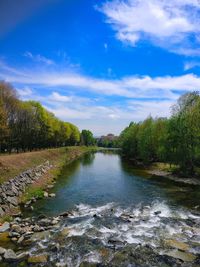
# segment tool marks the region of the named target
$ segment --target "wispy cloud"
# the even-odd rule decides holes
[[[200,55],[200,51],[199,47],[200,41],[199,37],[200,33],[199,25],[200,21],[199,15],[200,13],[200,2],[197,0],[143,0],[124,0],[122,1],[116,0],[105,2],[100,9],[106,16],[108,24],[111,24],[116,33],[116,37],[121,41],[129,44],[135,47],[139,41],[147,40],[154,45],[158,46],[176,53],[187,55]]]
[[[24,54],[24,56],[29,58],[36,62],[43,63],[49,65],[53,65],[54,63],[54,61],[39,54],[35,55],[34,55],[30,52],[26,51]]]
[[[8,71],[8,65],[5,69],[3,65],[0,65],[0,79],[4,79],[12,83],[30,85],[34,85],[46,87],[58,87],[60,86],[69,87],[75,90],[87,91],[102,95],[113,96],[111,95],[122,96],[128,98],[155,98],[162,99],[160,98],[176,99],[177,95],[173,91],[187,91],[200,90],[200,77],[194,74],[189,74],[178,76],[166,76],[160,77],[140,76],[130,76],[119,79],[100,79],[83,75],[78,73],[63,70],[59,71],[45,70],[44,69],[30,72],[20,70],[19,73],[12,68],[12,72]]]
[[[187,61],[189,62],[185,62],[184,65],[184,70],[187,71],[197,67],[200,67],[200,62],[196,61]]]

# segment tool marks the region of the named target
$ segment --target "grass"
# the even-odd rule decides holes
[[[59,164],[63,162],[72,160],[81,154],[87,151],[94,149],[95,148],[79,147],[63,147],[61,148],[49,149],[38,151],[7,155],[0,155],[0,184],[10,179],[28,169],[44,163],[45,161],[49,160],[51,164],[55,165]]]
[[[57,148],[55,149],[48,149],[39,151],[29,152],[17,154],[5,155],[1,155],[0,158],[0,183],[4,182],[26,170],[30,168],[32,168],[43,163],[48,160],[53,164],[55,161],[57,157],[59,157],[66,152],[66,148]]]

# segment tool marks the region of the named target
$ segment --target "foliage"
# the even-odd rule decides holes
[[[11,85],[2,81],[0,85],[0,152],[5,151],[24,151],[43,148],[58,147],[68,145],[75,145],[79,143],[80,139],[80,134],[78,128],[72,124],[61,121],[43,107],[39,102],[31,101],[22,101],[18,99],[16,92]]]
[[[172,115],[169,119],[165,118],[158,118],[154,119],[150,117],[142,122],[136,123],[131,123],[121,134],[119,140],[123,153],[128,157],[137,161],[142,161],[147,164],[152,162],[161,161],[172,164],[178,165],[181,172],[186,175],[192,174],[195,175],[199,167],[200,157],[200,97],[197,92],[193,92],[182,95],[178,100],[177,104],[172,107]]]
[[[82,130],[81,135],[81,144],[86,146],[90,146],[94,145],[96,141],[95,140],[91,131],[87,130]]]

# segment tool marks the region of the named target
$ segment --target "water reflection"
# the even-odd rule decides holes
[[[125,161],[125,160],[121,158],[120,163],[123,170],[123,171],[132,176],[139,175],[141,179],[145,179],[149,180],[152,184],[159,186],[160,190],[164,190],[167,198],[169,202],[170,201],[172,205],[183,205],[190,208],[194,208],[198,210],[200,210],[200,186],[187,184],[167,179],[166,177],[162,177],[149,174],[142,169],[139,169],[133,166],[131,162]]]
[[[84,166],[87,166],[88,164],[88,166],[92,164],[95,158],[95,153],[87,153],[85,156],[80,159],[80,163]]]

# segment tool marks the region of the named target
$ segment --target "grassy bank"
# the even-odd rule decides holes
[[[34,196],[39,196],[39,197],[43,196],[43,192],[47,187],[47,185],[52,183],[56,178],[59,174],[63,166],[69,163],[75,159],[79,157],[85,153],[98,149],[94,147],[61,147],[63,148],[50,149],[32,152],[23,153],[19,154],[7,155],[0,155],[0,183],[5,182],[24,171],[28,169],[44,163],[47,159],[53,167],[45,174],[33,184],[32,184],[27,188],[25,193],[22,197],[21,201],[24,202],[28,200]]]
[[[39,151],[29,152],[17,154],[5,155],[0,155],[0,184],[10,179],[24,171],[28,169],[44,163],[45,161],[49,160],[51,164],[55,165],[63,163],[63,162],[72,160],[83,153],[94,148],[80,147],[61,147],[63,148],[49,149]]]

